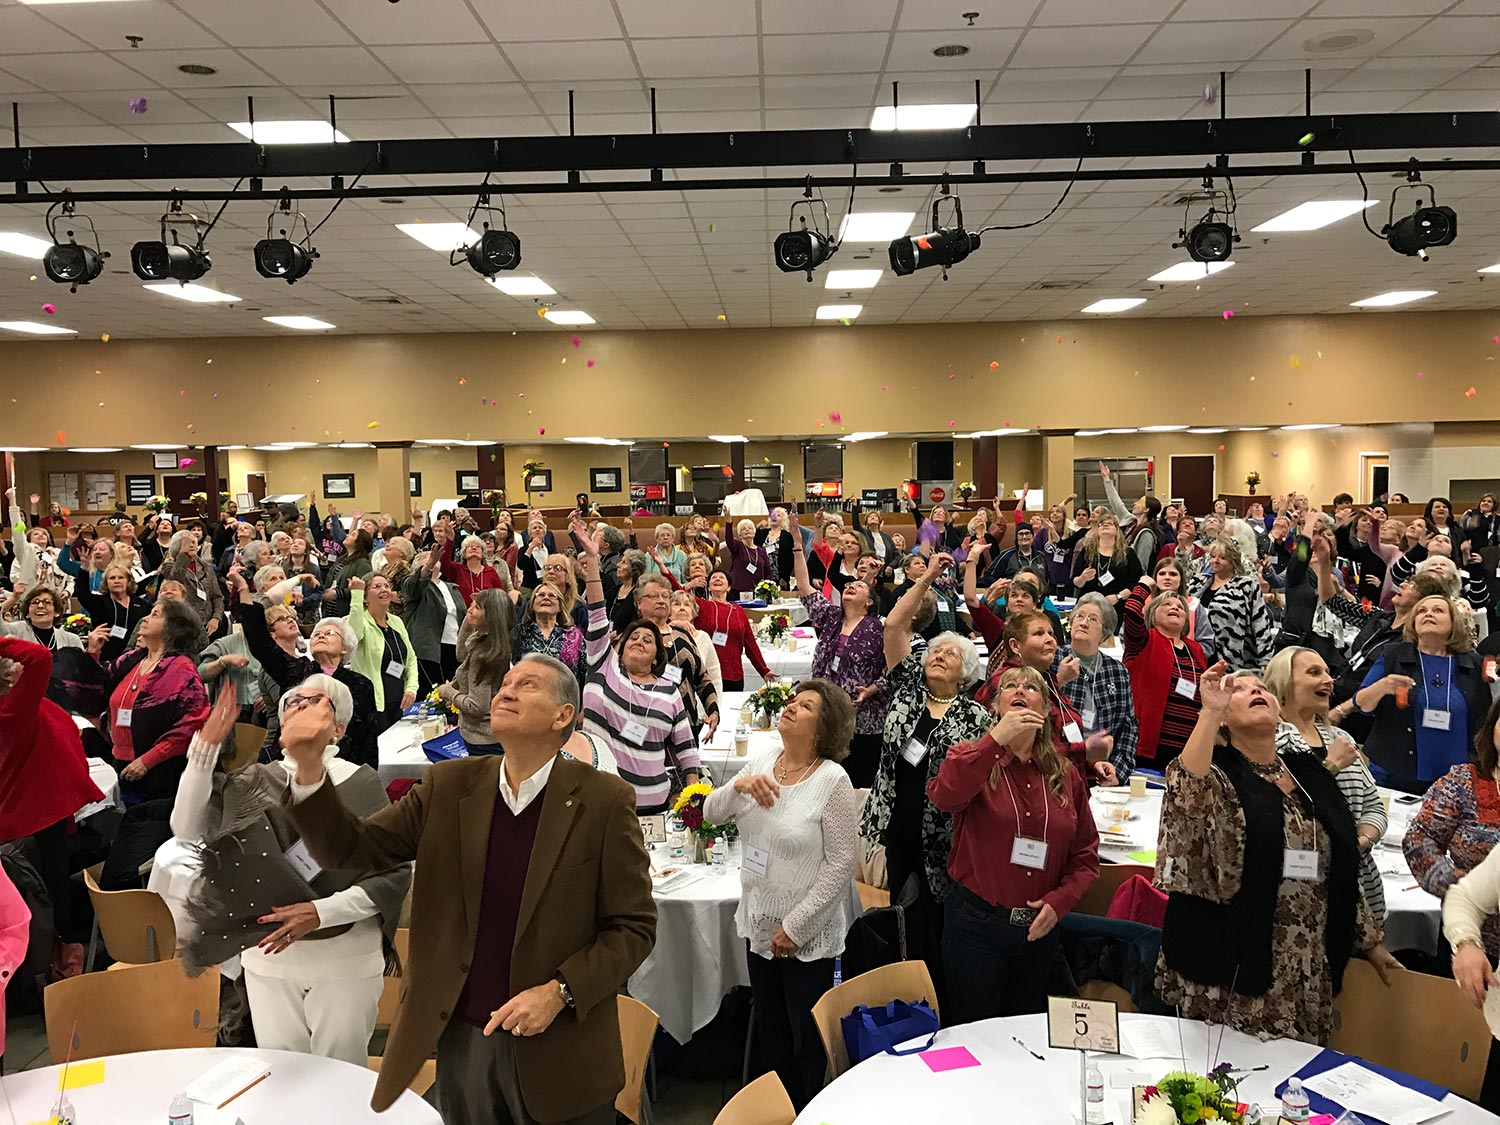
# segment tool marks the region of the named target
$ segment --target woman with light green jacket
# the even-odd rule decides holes
[[[373,684],[376,706],[375,726],[377,734],[392,726],[415,700],[418,687],[418,668],[417,657],[403,621],[391,611],[393,592],[390,582],[383,575],[373,575],[367,579],[355,577],[349,580],[351,602],[348,621],[360,639],[353,662],[354,670],[365,676]]]

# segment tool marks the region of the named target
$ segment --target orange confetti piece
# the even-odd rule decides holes
[[[1221,452],[1225,450],[1225,445],[1221,444],[1217,446],[1217,450]]]
[[[539,308],[537,311],[537,315],[541,318],[545,318],[548,310],[544,308]]]
[[[1471,386],[1471,387],[1466,390],[1465,395],[1466,398],[1472,398],[1476,396],[1477,392],[1475,388]]]
[[[110,339],[110,335],[107,333],[103,333],[100,338],[103,343],[108,343]]]
[[[59,445],[65,444],[65,438],[64,431],[60,430],[56,432],[56,439]]]
[[[998,361],[991,361],[988,368],[992,371],[998,370],[999,365]]]
[[[458,381],[459,385],[466,385],[467,381],[465,377],[460,377]]]

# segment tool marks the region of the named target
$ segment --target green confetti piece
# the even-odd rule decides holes
[[[1311,133],[1306,133],[1299,140],[1299,146],[1305,147],[1311,144],[1316,138],[1315,134]]]
[[[1143,850],[1127,854],[1127,858],[1139,863],[1148,864],[1155,864],[1157,854],[1155,850]]]

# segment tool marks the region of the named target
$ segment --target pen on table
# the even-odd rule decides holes
[[[1263,1064],[1259,1066],[1248,1068],[1235,1068],[1231,1069],[1230,1073],[1235,1074],[1248,1074],[1268,1070],[1270,1064]]]
[[[1415,883],[1409,885],[1402,888],[1403,891],[1407,891],[1416,889],[1420,889],[1420,883]]]
[[[1034,1058],[1040,1061],[1045,1061],[1045,1056],[1041,1055],[1030,1048],[1017,1037],[1013,1035],[1012,1040]]]

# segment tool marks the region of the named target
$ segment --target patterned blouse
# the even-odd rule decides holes
[[[913,653],[888,672],[886,681],[890,696],[879,766],[863,812],[860,833],[870,847],[883,842],[896,804],[896,774],[899,758],[914,734],[920,715],[925,711],[927,690],[923,655]],[[935,901],[941,903],[953,885],[947,869],[953,830],[952,817],[925,799],[926,784],[934,780],[950,746],[979,739],[991,727],[993,717],[988,710],[965,694],[958,695],[927,740],[926,773],[921,821],[922,863],[927,882]]]
[[[1460,764],[1453,767],[1429,788],[1416,815],[1410,820],[1403,842],[1403,852],[1415,878],[1430,894],[1442,897],[1463,873],[1473,871],[1500,839],[1500,791],[1494,778],[1482,778],[1473,764]],[[1490,915],[1483,924],[1484,947],[1492,961],[1500,957],[1500,915]]]
[[[1272,656],[1277,629],[1256,578],[1240,574],[1214,592],[1208,603],[1208,614],[1219,659],[1224,660],[1232,671],[1263,668]],[[1193,582],[1192,595],[1202,599],[1214,580],[1211,571]]]
[[[1099,731],[1112,735],[1113,747],[1108,758],[1123,783],[1135,769],[1138,731],[1129,671],[1122,662],[1096,652],[1090,661],[1079,657],[1082,667],[1079,677],[1059,689],[1079,711],[1084,735]],[[1058,648],[1053,674],[1062,660],[1075,655],[1070,644]]]
[[[887,702],[887,690],[883,683],[886,669],[884,646],[884,623],[878,617],[866,616],[846,637],[842,632],[843,608],[815,591],[804,594],[801,600],[818,635],[812,666],[812,675],[830,680],[845,689],[853,700],[859,689],[869,685],[879,685],[879,689],[856,707],[856,734],[880,734],[883,728]]]
[[[516,631],[513,637],[514,660],[518,662],[525,654],[538,653],[559,659],[571,669],[581,682],[587,670],[583,667],[584,645],[583,631],[575,625],[563,626],[562,622],[555,622],[550,635],[542,632],[534,620],[527,619]]]

